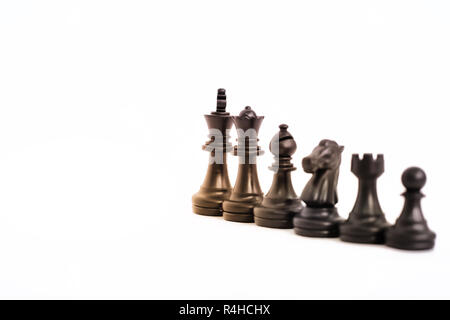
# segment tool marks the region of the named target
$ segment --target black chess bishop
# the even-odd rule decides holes
[[[284,124],[279,126],[279,131],[272,139],[270,143],[269,149],[274,156],[275,162],[269,169],[274,172],[272,186],[260,205],[254,208],[254,217],[256,225],[264,227],[277,228],[293,228],[293,216],[302,209],[302,204],[293,187],[291,177],[291,171],[297,170],[291,162],[292,156],[295,152],[297,148],[296,143],[291,134],[287,131],[288,126]]]

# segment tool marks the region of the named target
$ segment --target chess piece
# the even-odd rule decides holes
[[[275,157],[275,163],[269,169],[275,172],[273,178],[272,186],[260,205],[254,208],[254,217],[256,225],[264,227],[277,228],[293,228],[292,218],[302,208],[302,204],[293,187],[291,179],[291,171],[297,170],[291,162],[292,156],[295,152],[297,148],[296,142],[287,130],[288,126],[284,124],[279,126],[280,131],[272,138],[269,149]]]
[[[385,242],[385,231],[390,226],[386,219],[384,214],[380,206],[377,193],[377,179],[381,176],[384,171],[384,156],[380,154],[375,160],[372,154],[364,154],[361,160],[357,154],[352,155],[351,171],[359,178],[359,186],[357,200],[346,222],[343,223],[340,228],[340,239],[347,242],[380,244]]]
[[[254,222],[253,209],[263,200],[263,194],[258,180],[256,160],[257,156],[264,153],[257,144],[258,138],[258,132],[264,118],[263,116],[258,116],[248,105],[239,115],[232,117],[238,133],[238,145],[234,147],[233,154],[239,157],[239,163],[238,172],[235,185],[228,200],[224,201],[223,206],[223,216],[225,220],[237,222]]]
[[[227,152],[231,152],[232,146],[228,140],[230,136],[229,133],[233,123],[232,118],[226,110],[226,98],[225,89],[218,89],[217,102],[217,106],[216,111],[204,116],[206,120],[209,130],[209,136],[210,140],[204,144],[203,150],[210,152],[208,169],[203,183],[199,190],[192,198],[193,212],[197,214],[211,216],[222,216],[222,202],[230,196],[232,187],[228,176],[227,163]]]
[[[421,200],[424,196],[421,191],[426,182],[426,174],[422,169],[415,167],[411,167],[404,171],[402,178],[402,182],[406,189],[403,195],[405,199],[403,210],[396,222],[394,226],[389,228],[386,234],[386,244],[391,247],[407,250],[421,250],[432,249],[434,246],[436,234],[429,229],[426,221],[423,215],[421,205]]]
[[[339,226],[342,221],[335,206],[338,202],[337,187],[341,157],[344,147],[331,140],[322,140],[309,156],[305,157],[302,161],[302,165],[305,172],[313,174],[312,178],[308,182],[305,187],[300,198],[306,205],[294,218],[294,227],[297,234],[310,237],[339,237]]]

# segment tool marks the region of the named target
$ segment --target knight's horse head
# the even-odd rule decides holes
[[[338,200],[336,191],[341,160],[341,155],[343,151],[344,147],[338,145],[335,141],[329,140],[322,140],[317,147],[315,147],[311,154],[303,159],[302,164],[304,171],[313,175],[305,187],[301,196],[301,199],[310,207],[334,207]]]
[[[341,160],[341,155],[345,147],[339,145],[334,141],[325,139],[321,141],[317,147],[315,147],[311,154],[302,160],[302,165],[305,172],[310,173],[314,173],[320,170],[326,170],[339,168]]]

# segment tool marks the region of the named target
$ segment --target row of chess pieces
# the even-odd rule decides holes
[[[246,107],[238,116],[231,116],[226,110],[226,96],[225,89],[218,89],[217,108],[205,117],[210,133],[210,139],[202,148],[210,153],[210,160],[205,179],[200,189],[192,198],[194,213],[209,216],[221,216],[228,221],[254,223],[259,226],[273,228],[294,229],[296,234],[308,237],[337,237],[346,242],[377,244],[384,244],[394,248],[408,250],[426,250],[434,247],[436,234],[429,229],[421,208],[422,189],[426,182],[425,171],[414,166],[405,170],[402,176],[402,182],[406,189],[403,195],[405,199],[404,207],[394,226],[388,223],[378,201],[377,190],[377,180],[384,172],[384,155],[364,154],[362,158],[356,154],[352,157],[351,170],[359,180],[359,187],[356,202],[346,221],[339,216],[336,206],[338,199],[336,192],[342,155],[344,147],[331,140],[322,140],[309,156],[302,159],[302,167],[306,173],[313,174],[299,198],[296,193],[291,182],[291,171],[297,170],[290,161],[298,146],[284,124],[279,126],[279,131],[270,142],[270,150],[276,159],[271,169],[274,173],[272,185],[268,193],[264,196],[259,184],[256,166],[256,157],[262,154],[257,142],[257,135],[264,117],[258,116],[250,107]],[[229,151],[239,157],[239,166],[235,186],[231,186],[228,175],[226,158]],[[232,149],[228,134],[233,124],[238,132],[238,145]]]

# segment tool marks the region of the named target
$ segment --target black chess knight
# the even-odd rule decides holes
[[[227,166],[227,157],[226,153],[232,151],[232,146],[229,140],[229,132],[233,123],[232,118],[226,110],[226,100],[225,89],[219,89],[217,97],[217,106],[216,111],[204,116],[206,120],[209,130],[209,136],[210,140],[203,146],[203,150],[210,152],[209,163],[205,179],[200,189],[192,198],[193,212],[201,215],[218,216],[222,215],[222,202],[229,197],[231,192],[231,186],[228,175]]]
[[[357,200],[346,222],[341,225],[340,230],[340,239],[347,242],[379,244],[384,243],[386,229],[390,226],[386,219],[379,203],[376,184],[377,180],[384,172],[384,156],[379,154],[375,160],[372,154],[364,154],[361,160],[357,154],[352,155],[351,171],[359,178],[359,186]]]
[[[303,159],[302,164],[304,171],[313,175],[305,187],[300,198],[306,205],[294,218],[294,227],[297,234],[310,237],[335,237],[339,236],[339,225],[342,221],[335,206],[338,202],[337,187],[341,157],[344,147],[331,140],[322,140],[309,156]]]
[[[391,247],[406,250],[423,250],[432,249],[434,246],[436,234],[430,230],[424,217],[421,206],[421,200],[424,196],[421,191],[426,182],[426,174],[422,169],[415,167],[411,167],[404,171],[402,178],[402,182],[406,189],[403,194],[405,201],[403,209],[394,226],[388,229],[386,236],[386,244]]]
[[[265,227],[278,228],[293,228],[292,218],[302,208],[302,204],[293,187],[291,179],[291,171],[297,170],[291,162],[292,156],[295,152],[297,148],[296,142],[287,130],[288,126],[284,124],[279,126],[280,131],[272,139],[269,148],[275,158],[275,163],[269,169],[275,172],[273,178],[272,186],[260,205],[254,209],[254,217],[256,225]]]
[[[223,206],[223,216],[225,220],[237,222],[245,222],[249,223],[254,221],[253,209],[263,200],[263,193],[259,183],[257,171],[256,158],[263,153],[257,144],[258,138],[258,132],[264,118],[263,116],[258,116],[248,105],[239,115],[232,117],[236,127],[238,135],[238,145],[234,147],[234,155],[238,156],[239,162],[238,173],[234,187],[228,200],[224,201]]]

